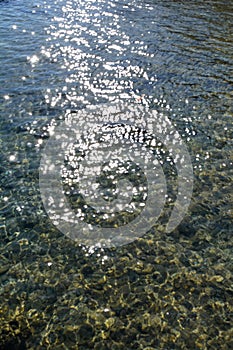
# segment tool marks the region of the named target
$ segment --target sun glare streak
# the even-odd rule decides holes
[[[118,13],[114,10],[115,4],[111,3],[107,4],[101,1],[89,1],[84,3],[80,2],[76,5],[71,1],[67,1],[60,14],[53,17],[52,24],[46,31],[48,36],[47,41],[47,47],[42,47],[41,54],[52,61],[57,62],[60,66],[67,74],[62,90],[67,95],[63,102],[64,94],[56,95],[55,97],[51,91],[49,98],[46,92],[46,100],[50,102],[53,107],[60,103],[69,105],[75,107],[81,102],[85,104],[89,104],[90,100],[103,101],[103,100],[110,101],[117,99],[135,99],[140,102],[147,97],[136,90],[135,83],[140,80],[150,84],[156,82],[156,77],[149,77],[146,69],[135,63],[127,59],[128,53],[135,49],[138,55],[148,55],[147,48],[143,40],[133,40],[125,31],[121,24],[125,19],[122,13]],[[35,58],[30,58],[31,64],[37,64]],[[109,61],[109,54],[113,59]]]

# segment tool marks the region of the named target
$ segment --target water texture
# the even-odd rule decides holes
[[[204,1],[105,1],[50,1],[35,1],[9,0],[0,2],[0,242],[0,349],[94,349],[98,350],[217,349],[233,349],[233,282],[232,237],[233,211],[232,207],[233,153],[232,131],[233,107],[233,4],[223,0]],[[189,149],[194,173],[194,190],[188,212],[180,225],[171,233],[165,233],[163,221],[167,221],[166,215],[144,236],[121,248],[104,249],[98,246],[81,246],[63,235],[51,222],[43,206],[39,186],[39,168],[41,156],[49,136],[49,129],[64,118],[68,110],[72,112],[79,111],[91,105],[109,104],[117,101],[145,106],[169,117]]]

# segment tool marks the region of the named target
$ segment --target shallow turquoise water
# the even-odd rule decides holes
[[[1,230],[0,265],[1,298],[2,302],[0,343],[3,349],[64,349],[64,345],[69,349],[228,349],[232,346],[230,328],[232,320],[232,193],[233,43],[232,19],[233,8],[230,2],[220,1],[130,1],[36,1],[15,1],[0,1],[0,127],[1,137],[0,160],[1,185],[0,226]],[[39,163],[48,135],[48,126],[63,118],[67,110],[80,110],[91,104],[109,103],[117,100],[145,105],[169,116],[186,143],[191,156],[194,172],[194,189],[189,211],[180,225],[169,235],[158,226],[140,240],[122,248],[106,250],[80,247],[68,239],[52,225],[44,209],[39,189]]]

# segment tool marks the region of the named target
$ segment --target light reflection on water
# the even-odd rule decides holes
[[[214,348],[219,348],[229,340],[227,322],[213,334],[208,333],[216,323],[200,301],[202,295],[208,294],[209,303],[216,298],[218,303],[213,306],[214,312],[224,309],[218,318],[224,321],[229,312],[232,269],[230,252],[232,248],[232,159],[233,35],[232,22],[233,12],[232,3],[219,0],[207,1],[124,1],[44,1],[30,2],[11,0],[0,2],[0,112],[1,118],[0,161],[1,185],[0,224],[2,239],[0,255],[3,266],[0,271],[3,276],[3,299],[12,304],[10,297],[14,300],[26,290],[39,300],[38,290],[42,289],[42,296],[47,298],[47,283],[60,298],[53,310],[55,316],[60,306],[67,305],[61,295],[70,296],[72,308],[76,300],[73,289],[78,290],[82,300],[88,300],[90,292],[93,300],[107,305],[98,306],[98,312],[103,318],[103,324],[111,324],[104,310],[113,308],[116,316],[122,300],[118,295],[126,295],[122,288],[128,285],[136,294],[141,295],[141,285],[155,289],[159,295],[156,306],[165,300],[158,312],[160,319],[167,318],[163,321],[178,332],[178,348],[194,348],[214,343]],[[113,101],[124,101],[152,108],[169,117],[188,146],[192,159],[194,171],[194,191],[191,206],[184,221],[172,235],[168,236],[158,231],[133,246],[119,252],[106,252],[96,247],[75,247],[56,231],[49,221],[42,205],[38,185],[38,170],[41,153],[51,131],[63,119],[67,109],[71,111],[80,110],[91,104],[109,103]],[[197,319],[191,313],[187,318],[177,302],[183,298],[189,301],[199,313]],[[168,273],[160,289],[156,289],[159,283],[149,268],[140,270],[145,261],[158,274]],[[179,321],[175,326],[164,311],[168,304],[174,312],[179,312]],[[180,282],[172,283],[174,271],[177,275],[185,270],[185,283],[181,286],[176,301],[177,290]],[[98,292],[104,284],[105,274],[108,268],[109,277],[114,270],[117,274],[109,278],[104,301]],[[184,332],[186,326],[188,334],[209,334],[209,340],[190,340],[191,346]],[[175,346],[165,339],[162,344],[149,342],[140,347],[170,348]],[[45,310],[47,306],[34,304],[29,309],[27,316],[28,323],[33,322],[29,315],[32,309]],[[187,280],[192,283],[196,272],[198,276],[195,286],[189,290]],[[122,271],[130,265],[133,274],[122,275]],[[45,311],[44,330],[50,324]],[[96,341],[108,348],[101,335]],[[152,295],[148,290],[149,300],[148,304],[154,305]],[[131,301],[123,302],[126,314]],[[95,270],[93,281],[86,271]],[[64,282],[65,290],[59,284],[57,275]],[[68,283],[63,276],[68,274],[73,281]],[[79,311],[87,309],[78,302]],[[41,344],[49,344],[46,336]],[[7,320],[3,327],[9,332]],[[51,328],[56,330],[56,324],[51,322]],[[149,339],[153,333],[149,329],[147,334]],[[132,317],[129,321],[137,328]],[[51,265],[55,273],[47,270]],[[222,275],[226,285],[220,283]],[[5,318],[13,313],[6,311]],[[216,334],[221,334],[220,344]],[[193,332],[195,322],[198,330]],[[25,281],[30,280],[30,289]],[[10,273],[5,275],[8,265]],[[181,317],[188,322],[185,326]],[[121,321],[128,327],[128,321]],[[209,328],[203,330],[203,323]]]
[[[136,95],[136,89],[134,86],[134,79],[143,79],[144,83],[152,83],[156,77],[149,78],[144,68],[134,64],[127,57],[136,47],[132,47],[133,41],[128,33],[129,28],[124,32],[124,25],[125,19],[123,15],[114,11],[115,5],[102,2],[88,2],[79,6],[75,9],[71,6],[62,7],[62,16],[53,18],[53,24],[47,29],[48,39],[50,46],[46,52],[55,62],[58,56],[62,67],[66,73],[65,84],[62,89],[62,93],[66,95],[70,102],[71,106],[77,107],[80,103],[87,104],[90,100],[90,95],[95,100],[109,101],[118,98],[128,99]],[[146,52],[147,47],[142,40],[136,40],[137,50]],[[58,99],[51,97],[51,105],[59,103]]]
[[[166,1],[161,4],[154,2],[144,3],[140,1],[134,1],[129,4],[124,2],[86,1],[88,2],[58,1],[54,2],[44,1],[30,7],[17,2],[11,8],[8,2],[3,2],[0,9],[5,20],[1,24],[3,56],[1,55],[1,66],[8,69],[1,69],[2,115],[2,127],[9,133],[16,130],[25,132],[26,149],[23,153],[10,148],[8,144],[3,143],[3,149],[11,164],[14,156],[19,163],[31,155],[26,153],[31,149],[38,153],[51,128],[62,118],[67,108],[71,110],[80,109],[89,104],[123,100],[129,102],[143,104],[169,116],[183,137],[190,145],[190,150],[193,154],[193,166],[197,173],[204,172],[216,151],[216,144],[225,155],[219,166],[223,169],[233,164],[226,161],[231,143],[232,89],[232,47],[231,10],[223,11],[218,3],[209,2],[196,11],[193,3],[180,6],[176,2]],[[24,141],[19,139],[20,146],[13,144],[12,148],[25,148]],[[27,140],[28,135],[35,135],[37,139]],[[4,15],[5,8],[10,11]]]

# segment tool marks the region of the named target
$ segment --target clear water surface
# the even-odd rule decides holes
[[[233,90],[233,4],[223,0],[194,1],[150,0],[44,1],[5,0],[0,2],[0,190],[0,349],[149,349],[229,349],[233,347],[232,324],[233,320],[232,203],[233,157],[232,148]],[[172,121],[186,143],[190,153],[194,170],[194,189],[189,211],[180,225],[168,235],[159,227],[152,229],[147,235],[127,246],[106,250],[95,247],[82,247],[67,238],[53,226],[43,207],[39,189],[39,170],[40,157],[47,140],[49,127],[65,114],[67,110],[81,110],[90,105],[109,103],[117,100],[145,105],[167,115]]]

